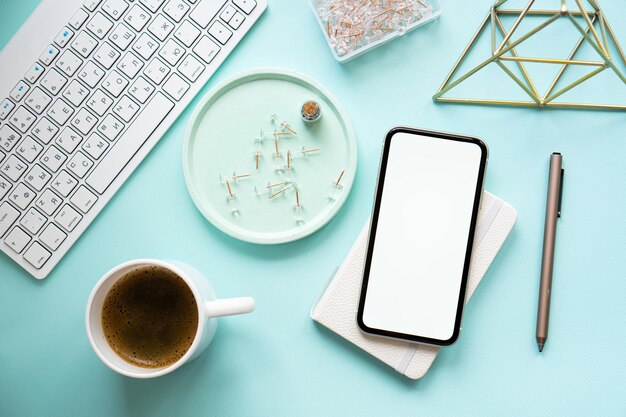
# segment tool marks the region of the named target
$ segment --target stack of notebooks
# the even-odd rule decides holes
[[[366,253],[369,221],[364,227],[345,260],[335,273],[321,297],[311,311],[311,318],[393,368],[410,379],[418,379],[424,376],[434,361],[439,351],[438,347],[368,335],[362,332],[356,322],[363,268]],[[496,196],[484,191],[478,218],[478,222],[475,234],[475,242],[471,260],[466,297],[466,303],[472,295],[512,229],[517,217],[515,209]]]

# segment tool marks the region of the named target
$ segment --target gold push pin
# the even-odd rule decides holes
[[[284,129],[288,130],[291,134],[296,135],[298,134],[288,125],[288,124],[277,117],[276,113],[275,113],[271,115],[271,117],[272,119],[280,124]]]
[[[280,159],[281,155],[279,151],[278,144],[278,139],[276,138],[274,139],[275,145],[275,149],[274,158],[278,159],[279,157]]]
[[[287,152],[287,169],[291,170],[291,154],[289,149]]]
[[[296,203],[296,208],[300,208],[300,204],[299,197],[298,189],[296,187],[295,191]]]
[[[255,153],[255,165],[257,172],[259,169],[259,162],[261,154],[262,153],[258,150],[256,150]]]

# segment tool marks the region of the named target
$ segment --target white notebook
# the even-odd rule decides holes
[[[335,272],[323,294],[311,311],[311,318],[318,322],[409,378],[418,379],[424,376],[434,361],[439,351],[438,347],[368,335],[362,332],[358,326],[356,320],[369,227],[369,221],[363,229],[343,263]],[[509,234],[517,218],[516,210],[509,204],[487,192],[484,191],[478,217],[474,247],[470,265],[466,297],[466,303],[472,295]]]

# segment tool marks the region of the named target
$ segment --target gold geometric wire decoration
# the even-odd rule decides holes
[[[586,11],[580,0],[575,0],[576,6],[572,9],[568,8],[566,0],[561,0],[561,8],[557,10],[530,10],[536,0],[530,0],[523,9],[506,9],[500,8],[509,0],[497,0],[492,7],[479,28],[433,98],[437,102],[482,104],[493,105],[586,108],[618,110],[626,110],[626,105],[558,102],[553,102],[556,98],[607,69],[612,70],[626,86],[626,75],[616,66],[610,51],[609,38],[613,42],[622,62],[626,67],[626,57],[610,25],[596,0],[586,0],[594,10]],[[495,63],[523,89],[531,100],[468,99],[442,97],[449,91],[491,63]],[[537,58],[519,56],[514,48],[555,21],[560,18],[568,18],[581,35],[580,39],[567,59]],[[491,21],[491,56],[477,66],[454,81],[450,82],[453,77],[487,25]],[[524,61],[542,64],[563,64],[554,80],[544,94],[540,96],[524,65]],[[555,91],[557,84],[566,70],[571,65],[598,67],[594,71]],[[549,18],[516,40],[511,39],[524,18],[531,15],[540,16],[550,16]],[[575,59],[576,54],[585,41],[601,56],[601,61],[584,61]],[[508,33],[502,23],[500,16],[518,16]],[[520,69],[523,79],[514,74],[502,61],[514,61]],[[498,45],[496,41],[496,27],[504,38]],[[581,25],[574,17],[584,18],[585,24]]]

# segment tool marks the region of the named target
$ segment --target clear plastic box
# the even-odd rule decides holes
[[[330,48],[333,55],[337,61],[344,63],[360,55],[409,32],[414,29],[438,18],[443,11],[443,7],[438,0],[420,0],[416,2],[427,6],[427,8],[419,8],[421,17],[411,23],[396,29],[390,30],[383,35],[380,29],[378,35],[369,36],[373,39],[367,39],[361,42],[355,42],[350,51],[345,51],[337,47],[336,39],[333,40],[332,29],[329,23],[320,15],[320,11],[324,12],[324,7],[330,4],[336,4],[337,0],[309,0],[310,5]],[[370,0],[364,0],[361,2],[354,0],[354,3],[357,9]],[[364,26],[363,30],[372,32],[372,27]],[[350,37],[350,33],[339,37]],[[420,12],[428,10],[428,14]],[[348,27],[352,26],[342,26],[342,28]],[[404,2],[409,4],[409,0]]]

